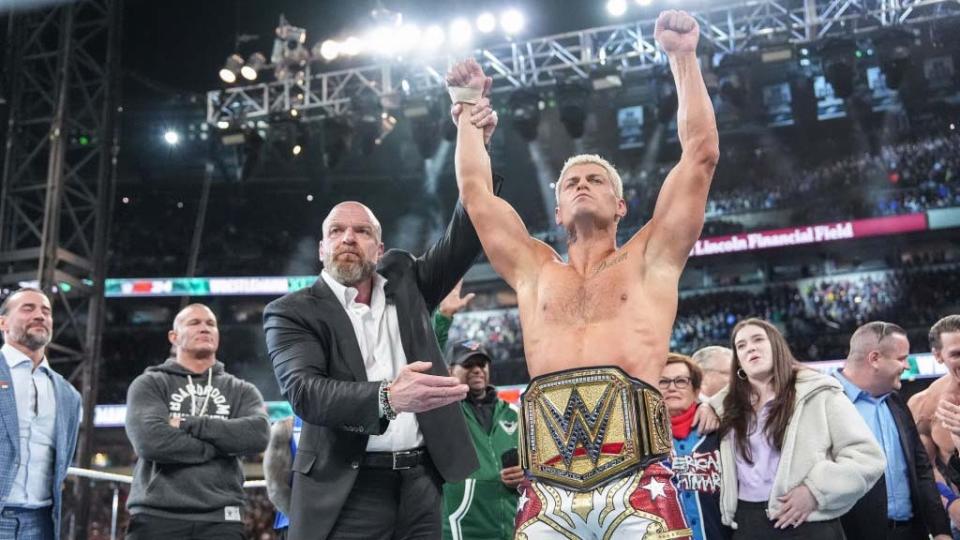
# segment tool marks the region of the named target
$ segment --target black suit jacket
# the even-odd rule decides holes
[[[326,538],[354,484],[369,436],[383,434],[389,422],[379,416],[378,381],[368,381],[359,345],[347,313],[325,282],[320,278],[312,286],[284,296],[270,303],[264,311],[264,325],[267,348],[282,392],[304,424],[293,466],[289,540]],[[444,236],[420,258],[399,250],[391,250],[383,255],[376,270],[388,280],[385,289],[387,302],[396,306],[403,349],[408,362],[425,361],[433,363],[430,374],[449,375],[431,325],[431,313],[471,266],[482,248],[466,211],[458,204]],[[446,482],[461,482],[478,467],[478,461],[458,403],[416,415],[431,459]]]
[[[920,440],[916,425],[909,410],[898,393],[893,392],[887,400],[899,434],[899,438],[906,458],[913,513],[914,530],[919,538],[926,538],[928,534],[950,534],[949,520],[944,510],[936,487],[930,462]],[[842,519],[843,527],[848,540],[872,540],[885,538],[887,534],[887,496],[885,478],[881,478],[873,487]]]

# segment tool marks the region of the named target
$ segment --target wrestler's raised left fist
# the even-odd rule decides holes
[[[695,19],[685,11],[667,10],[660,13],[656,23],[654,35],[655,39],[668,55],[695,52],[699,37],[699,26]]]

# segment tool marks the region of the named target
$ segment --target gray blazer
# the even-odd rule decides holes
[[[55,461],[53,468],[51,491],[53,496],[53,504],[52,515],[54,527],[54,538],[60,538],[60,530],[62,499],[62,486],[65,479],[76,448],[81,410],[81,398],[79,392],[59,374],[54,371],[52,379],[56,402],[55,433]],[[11,373],[3,354],[0,354],[0,416],[4,428],[0,434],[0,511],[9,495],[17,470],[20,458],[19,423]]]

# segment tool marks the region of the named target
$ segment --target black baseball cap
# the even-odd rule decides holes
[[[473,358],[481,359],[486,363],[491,363],[491,357],[488,352],[484,349],[478,341],[472,340],[467,340],[454,344],[448,356],[448,366],[459,365]]]

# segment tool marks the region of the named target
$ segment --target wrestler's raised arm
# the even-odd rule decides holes
[[[514,209],[504,200],[493,193],[490,159],[484,146],[482,129],[475,127],[471,122],[469,114],[473,106],[469,101],[479,100],[485,88],[489,87],[490,82],[474,59],[470,59],[453,66],[448,73],[447,82],[449,86],[463,89],[466,94],[474,94],[453,101],[462,104],[462,111],[458,119],[458,132],[455,159],[456,173],[461,202],[475,227],[484,250],[493,267],[515,291],[519,286],[532,284],[543,262],[559,257],[549,246],[530,236],[524,224]]]
[[[685,12],[669,10],[661,13],[656,23],[655,38],[668,56],[677,89],[678,104],[677,123],[682,153],[679,162],[669,173],[662,186],[650,221],[629,243],[643,243],[645,266],[681,271],[703,227],[708,192],[719,156],[718,135],[714,113],[697,60],[696,49],[700,30],[695,19]]]

